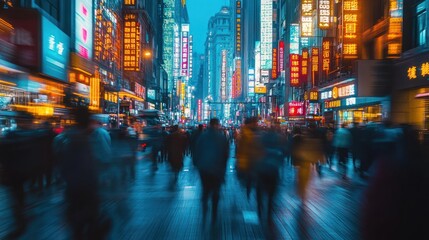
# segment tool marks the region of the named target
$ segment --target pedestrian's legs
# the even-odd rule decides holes
[[[348,148],[338,148],[339,161],[340,167],[342,170],[343,178],[346,178],[347,168]]]
[[[212,179],[213,183],[213,187],[212,192],[213,190],[212,205],[212,221],[214,224],[217,220],[218,205],[220,196],[220,182],[215,182],[218,180]]]

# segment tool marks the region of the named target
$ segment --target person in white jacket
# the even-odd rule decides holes
[[[351,146],[352,142],[352,136],[350,132],[346,127],[346,123],[343,123],[339,129],[335,132],[333,144],[337,151],[338,157],[338,161],[339,165],[343,170],[343,178],[345,179],[347,176],[347,163],[349,150]]]

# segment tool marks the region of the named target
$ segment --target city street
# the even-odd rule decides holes
[[[359,239],[359,215],[360,199],[367,182],[352,174],[350,179],[344,181],[334,169],[325,168],[321,177],[314,170],[309,192],[309,198],[306,205],[302,206],[295,192],[295,169],[288,163],[282,171],[282,182],[275,207],[274,223],[270,225],[263,224],[258,220],[254,191],[248,201],[245,191],[238,183],[234,169],[234,158],[231,157],[226,182],[223,188],[219,209],[219,220],[217,225],[204,227],[201,210],[199,177],[189,158],[185,158],[185,166],[179,177],[177,185],[172,185],[173,176],[166,163],[161,163],[155,173],[151,172],[150,162],[143,156],[138,157],[136,180],[129,180],[113,190],[103,190],[104,202],[104,209],[113,220],[113,227],[109,239],[314,239]],[[27,215],[30,221],[27,231],[20,239],[69,239],[68,230],[64,220],[63,187],[58,184],[41,192],[29,191],[27,202]],[[0,188],[0,239],[4,239],[12,224],[7,194],[4,188]]]

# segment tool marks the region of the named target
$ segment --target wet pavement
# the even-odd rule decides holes
[[[113,220],[113,228],[108,239],[313,239],[359,239],[359,213],[362,194],[366,187],[366,180],[362,180],[349,169],[350,178],[344,181],[334,167],[333,169],[324,168],[321,176],[314,170],[306,205],[302,205],[295,191],[295,178],[296,170],[288,163],[282,170],[282,180],[275,206],[274,222],[269,225],[257,218],[255,192],[247,200],[246,193],[237,180],[234,165],[235,158],[231,157],[225,185],[222,189],[217,225],[211,225],[209,220],[204,226],[202,216],[199,178],[190,158],[185,158],[185,166],[179,177],[177,184],[173,182],[173,177],[166,163],[160,163],[157,172],[151,172],[151,163],[143,156],[139,156],[135,180],[128,179],[115,187],[103,190],[103,208]],[[20,239],[69,239],[69,232],[64,217],[63,186],[59,184],[47,188],[41,192],[28,190],[27,205],[27,216],[30,222],[25,233]],[[12,229],[12,220],[8,195],[4,188],[0,186],[0,240]]]

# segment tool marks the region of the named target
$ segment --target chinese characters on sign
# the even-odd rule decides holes
[[[318,91],[310,91],[309,96],[309,100],[312,101],[318,101]]]
[[[173,52],[173,75],[174,77],[178,77],[180,74],[179,75],[180,69],[180,36],[179,29],[177,24],[175,24],[173,28],[174,32]],[[176,81],[173,82],[176,83]]]
[[[304,37],[309,37],[313,36],[313,19],[312,15],[313,9],[313,0],[302,0],[301,9],[301,36]]]
[[[125,14],[124,31],[124,63],[123,61],[125,71],[139,71],[140,69],[139,65],[140,61],[140,28],[136,18],[136,14]]]
[[[319,79],[319,48],[315,47],[314,47],[312,48],[311,49],[311,62],[312,66],[311,70],[312,76],[312,83],[314,87],[317,83]]]
[[[309,53],[308,48],[304,48],[303,50],[302,48],[302,55],[301,60],[302,58],[301,65],[301,70],[300,74],[301,78],[301,82],[307,82],[308,75],[309,59]]]
[[[273,55],[272,63],[272,67],[271,76],[272,80],[274,80],[278,78],[278,57],[277,48],[273,48],[272,51],[272,57]]]
[[[298,87],[300,84],[300,55],[296,54],[290,54],[289,58],[290,60],[290,86],[294,87]]]
[[[181,55],[181,76],[188,76],[189,62],[189,41],[188,43],[189,37],[189,24],[182,24],[182,28]]]
[[[241,95],[242,91],[242,85],[241,66],[241,59],[236,59],[235,62],[235,69],[236,69],[233,76],[233,92],[232,97],[235,98],[239,97]]]
[[[235,46],[236,56],[238,56],[238,58],[241,54],[241,0],[237,0],[236,3],[236,15],[235,40]]]
[[[402,4],[403,6],[402,0],[390,0],[390,7],[389,12],[390,18],[389,18],[388,41],[388,57],[391,58],[399,58],[402,50],[402,20],[403,16],[402,9]]]
[[[326,73],[330,71],[330,61],[331,55],[330,51],[331,51],[330,47],[331,45],[332,39],[328,38],[323,38],[322,45],[322,71],[326,72]]]
[[[279,48],[278,46],[279,52],[278,50],[279,58],[278,62],[279,67],[279,71],[284,71],[284,42],[285,41],[281,40],[279,42]]]
[[[77,0],[75,7],[75,36],[76,34],[75,48],[78,54],[84,58],[89,59],[93,58],[92,57],[93,31],[93,5],[92,0]]]
[[[358,42],[357,38],[358,34],[357,29],[358,31],[358,13],[359,7],[358,0],[344,0],[343,5],[343,57],[346,59],[354,59],[358,57]]]
[[[227,89],[226,82],[227,77],[226,74],[227,68],[226,64],[227,58],[227,50],[222,50],[222,57],[221,74],[221,97],[222,101],[225,101],[227,99],[226,92],[226,87]]]
[[[290,53],[293,54],[299,54],[300,45],[299,30],[299,24],[296,24],[294,23],[290,25]]]
[[[272,60],[273,24],[273,0],[261,0],[260,14],[261,34],[260,33],[261,41],[261,69],[267,70],[272,68]]]
[[[319,18],[318,25],[320,29],[329,29],[330,25],[331,9],[331,0],[319,0],[319,10],[318,8]]]
[[[304,115],[305,111],[304,110],[304,102],[299,102],[293,101],[288,103],[289,109],[289,116],[300,116]]]

